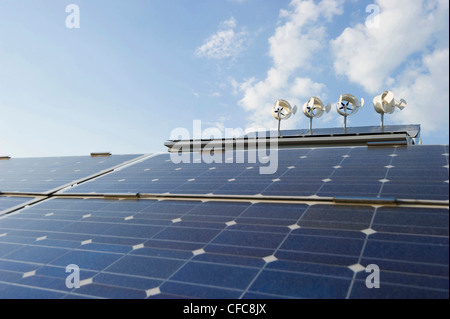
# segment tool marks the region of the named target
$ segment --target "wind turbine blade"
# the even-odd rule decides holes
[[[384,93],[386,93],[384,97],[383,96],[383,101],[388,104],[392,104],[394,101],[394,95],[391,91],[387,91]]]
[[[377,95],[379,96],[375,96],[373,100],[373,104],[374,108],[377,113],[381,114],[385,113],[385,111],[383,107],[382,99],[381,95]]]
[[[400,99],[400,101],[397,105],[397,107],[401,110],[402,110],[406,107],[407,103],[406,100],[402,99]]]
[[[296,114],[297,110],[297,106],[295,104],[292,110],[292,113],[295,114]]]

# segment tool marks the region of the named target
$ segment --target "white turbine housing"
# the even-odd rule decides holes
[[[325,107],[322,101],[317,97],[311,97],[308,102],[305,103],[302,108],[304,115],[310,118],[309,128],[310,130],[311,135],[312,133],[312,124],[313,118],[318,118],[322,116],[324,112],[329,112],[332,106],[328,103]]]
[[[404,99],[400,99],[400,101],[396,101],[394,98],[394,94],[390,91],[385,91],[380,95],[376,96],[373,100],[373,105],[375,109],[376,112],[380,114],[387,114],[385,113],[391,114],[395,111],[395,107],[396,107],[401,110],[405,108],[406,106],[406,102]]]
[[[291,115],[296,113],[297,109],[297,107],[292,108],[290,104],[285,100],[280,99],[278,100],[277,100],[272,108],[272,114],[275,119],[280,120],[284,120],[288,119]]]
[[[350,94],[342,94],[339,98],[336,107],[339,114],[346,117],[347,116],[354,114],[361,108],[364,106],[364,99],[359,100],[354,96]]]
[[[295,114],[297,110],[297,105],[292,108],[290,104],[286,100],[280,99],[275,102],[275,103],[272,108],[272,114],[274,118],[278,121],[278,133],[279,137],[281,137],[280,124],[281,120],[285,120],[289,118],[292,114]]]
[[[358,110],[364,106],[364,99],[358,100],[354,95],[348,94],[341,94],[336,105],[337,110],[340,115],[344,116],[344,128],[346,132],[347,130],[347,117],[350,115],[354,114],[359,111]]]
[[[315,97],[311,97],[308,102],[305,103],[302,108],[303,112],[307,117],[312,118],[317,118],[321,117],[324,113],[325,112],[329,112],[332,106],[328,103],[325,107],[323,103],[319,98]]]
[[[384,128],[384,114],[392,114],[395,110],[396,106],[399,110],[403,110],[406,106],[407,102],[403,99],[400,99],[400,101],[396,101],[394,98],[394,94],[390,91],[384,91],[381,95],[375,96],[373,100],[373,104],[374,108],[377,113],[381,114],[381,127]]]

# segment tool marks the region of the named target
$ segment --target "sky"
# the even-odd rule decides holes
[[[396,100],[406,99],[407,107],[385,116],[385,125],[421,124],[422,144],[449,144],[449,4],[447,0],[169,0],[0,0],[0,156],[25,157],[88,155],[92,152],[110,152],[114,154],[143,154],[168,151],[163,142],[175,137],[178,128],[185,129],[183,138],[216,137],[227,136],[228,130],[275,129],[278,122],[271,116],[271,109],[277,99],[285,99],[299,111],[281,124],[282,129],[307,129],[310,121],[300,110],[312,95],[332,105],[331,112],[313,120],[313,127],[343,127],[343,117],[338,114],[335,106],[341,94],[353,94],[358,100],[365,99],[364,107],[347,119],[347,126],[375,126],[380,124],[380,115],[375,112],[372,99],[386,90],[392,91]],[[201,122],[200,134],[193,124]]]

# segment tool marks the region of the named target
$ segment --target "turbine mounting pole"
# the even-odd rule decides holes
[[[278,133],[279,137],[282,137],[280,128],[281,118],[282,117],[278,117]]]

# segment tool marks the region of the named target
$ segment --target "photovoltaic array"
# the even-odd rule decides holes
[[[215,162],[207,163],[209,153],[198,161],[198,154],[190,153],[188,163],[174,163],[175,154],[97,158],[38,159],[39,167],[33,159],[0,161],[0,298],[284,298],[448,298],[448,250],[448,146],[422,145],[403,147],[322,147],[278,149],[276,170],[275,174],[260,174],[259,167],[269,165],[247,161],[254,156],[250,150],[214,154]],[[67,287],[67,265],[77,265],[80,270],[80,287]],[[380,288],[368,288],[369,264],[379,267]],[[65,177],[45,176],[66,160]],[[78,164],[84,168],[74,173]],[[16,163],[20,173],[13,171]],[[47,178],[57,182],[48,184]]]
[[[359,147],[280,149],[277,153],[277,171],[273,174],[260,174],[260,168],[271,164],[248,163],[248,158],[257,158],[251,155],[251,151],[224,153],[206,163],[204,157],[197,157],[193,153],[187,162],[173,163],[177,155],[162,154],[152,157],[113,173],[64,191],[64,193],[148,193],[242,195],[287,196],[314,196],[331,197],[335,196],[389,197],[409,199],[448,200],[448,185],[447,148],[443,146],[419,146],[417,147],[397,147],[377,148]],[[244,163],[238,163],[236,159],[243,159]]]
[[[27,158],[20,158],[0,161],[0,191],[4,192],[31,193],[35,193],[48,194],[62,187],[67,184],[72,183],[109,170],[118,165],[137,158],[139,155],[112,155],[114,156],[102,157],[81,156],[67,157]]]

